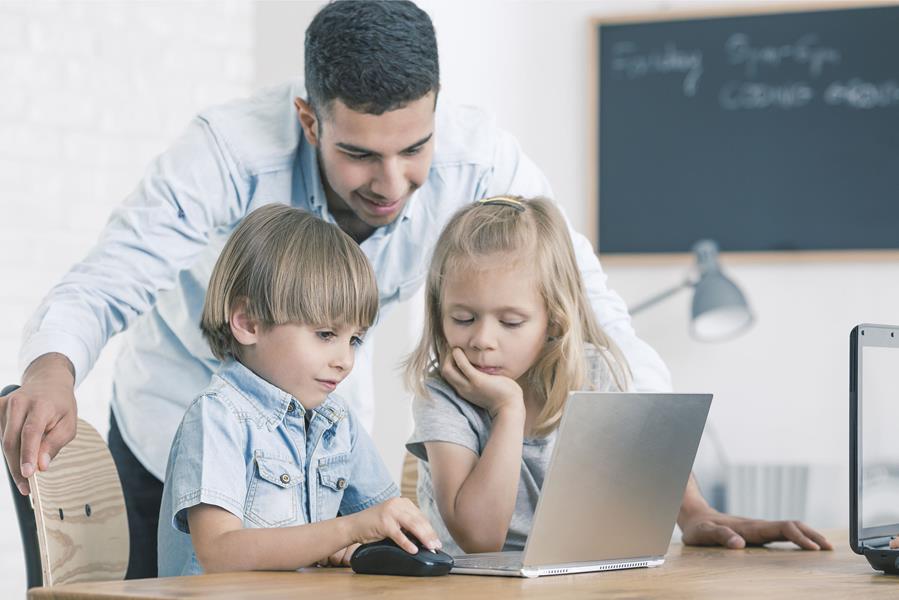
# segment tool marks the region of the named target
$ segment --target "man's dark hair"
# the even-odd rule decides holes
[[[435,32],[429,16],[412,2],[404,0],[339,0],[328,4],[318,12],[307,29],[305,41],[305,82],[309,102],[319,115],[328,110],[332,101],[338,99],[354,111],[376,115],[399,108],[439,89],[439,65]]]

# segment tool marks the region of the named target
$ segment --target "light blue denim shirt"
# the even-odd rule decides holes
[[[269,202],[298,206],[332,223],[319,174],[316,153],[301,134],[293,100],[306,94],[298,81],[262,90],[255,96],[208,109],[195,118],[170,148],[151,163],[142,182],[112,215],[95,247],[50,291],[26,327],[19,359],[22,369],[41,354],[58,351],[71,359],[80,383],[110,337],[128,328],[115,368],[112,404],[123,437],[142,465],[162,480],[171,441],[189,400],[206,387],[218,366],[198,327],[209,275],[228,234],[248,212]],[[434,158],[426,181],[414,194],[397,220],[379,229],[360,245],[376,272],[382,310],[410,296],[423,284],[432,249],[445,223],[457,209],[477,199],[505,193],[552,196],[547,180],[510,134],[499,129],[492,118],[479,109],[449,104],[441,97],[436,110]],[[637,390],[670,390],[669,372],[657,354],[635,335],[624,301],[610,289],[590,242],[578,233],[572,236],[589,297],[600,322],[628,357]],[[373,422],[372,352],[377,340],[376,326],[360,349],[352,375],[338,389],[368,430]]]
[[[341,399],[333,393],[318,407],[312,410],[307,425],[306,411],[293,396],[264,380],[237,361],[227,361],[213,377],[209,387],[189,406],[175,435],[168,461],[159,523],[158,550],[160,576],[202,574],[189,534],[186,510],[201,503],[220,507],[241,519],[245,528],[279,527],[312,523],[358,512],[398,495],[398,491],[370,438]]]

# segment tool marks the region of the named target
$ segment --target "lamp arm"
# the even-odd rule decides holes
[[[664,300],[685,288],[695,286],[696,282],[690,278],[686,278],[684,281],[645,300],[639,303],[633,307],[629,308],[629,312],[632,316]]]

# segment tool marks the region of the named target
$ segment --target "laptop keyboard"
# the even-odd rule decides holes
[[[515,552],[507,552],[485,553],[463,555],[454,557],[454,567],[463,568],[496,569],[513,569],[520,568],[523,554],[520,550]]]

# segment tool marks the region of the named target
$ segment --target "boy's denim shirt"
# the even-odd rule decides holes
[[[262,379],[236,360],[226,361],[203,393],[189,406],[174,439],[168,461],[158,531],[159,576],[199,574],[203,572],[192,546],[187,519],[187,509],[202,503],[221,507],[241,519],[244,528],[278,527],[310,523],[358,512],[399,494],[371,439],[340,398],[333,393],[309,414],[293,396]]]

